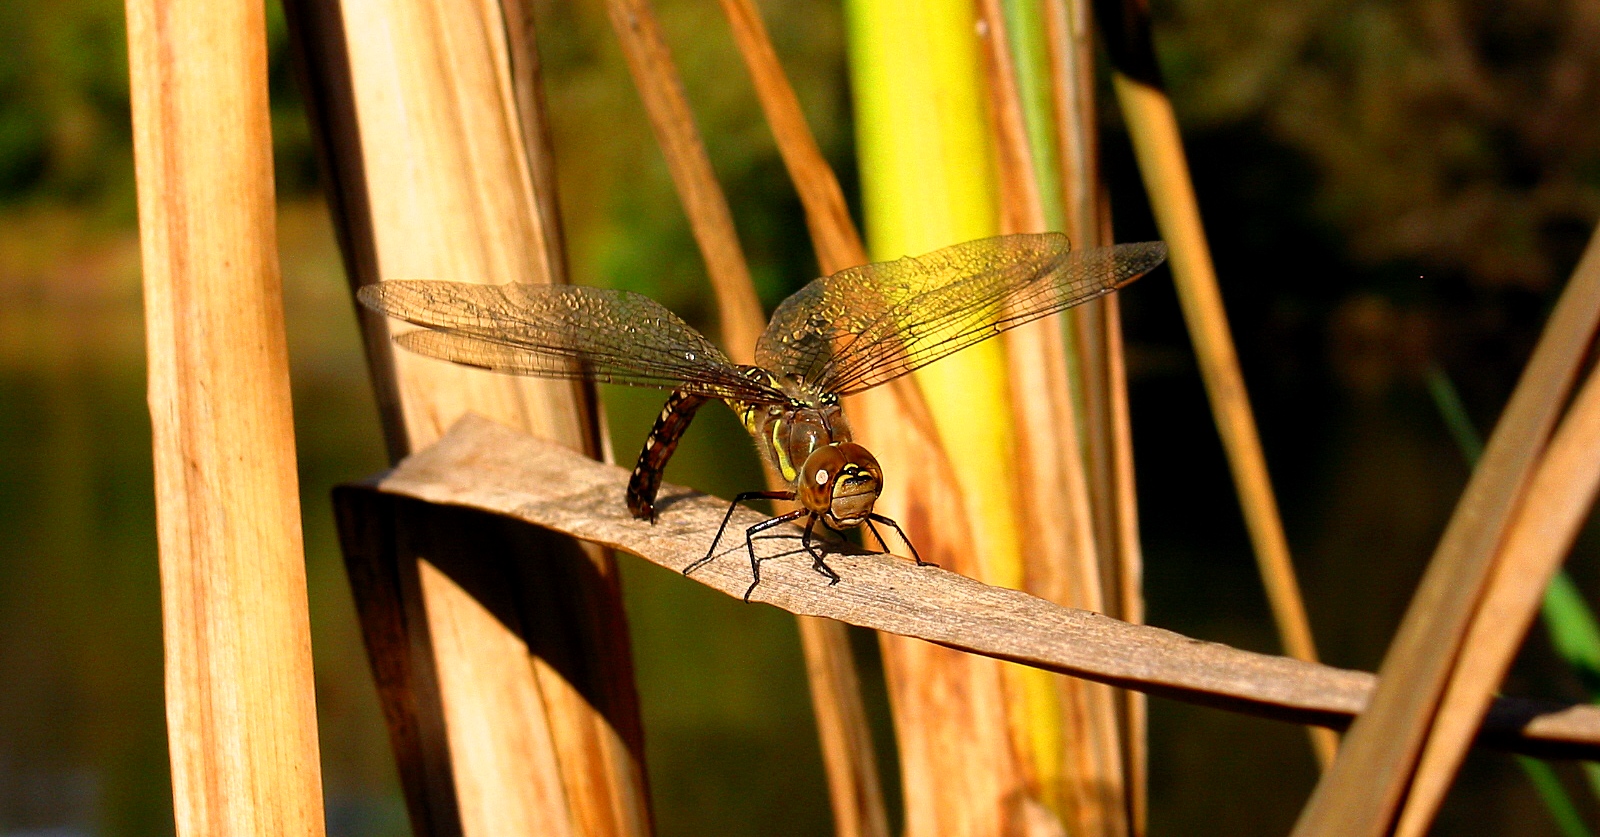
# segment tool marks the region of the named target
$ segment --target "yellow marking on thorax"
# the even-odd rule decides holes
[[[768,423],[768,438],[760,440],[769,443],[780,472],[784,479],[791,482],[795,480],[798,472],[794,464],[790,460],[788,450],[783,437],[786,424],[783,419],[774,417]],[[741,402],[737,410],[741,423],[752,436],[761,439],[763,432],[760,421],[764,417],[767,405],[746,404]]]
[[[787,447],[783,442],[783,433],[786,423],[780,418],[774,418],[771,423],[771,444],[780,471],[785,480],[792,482],[797,478],[797,470],[791,461]]]

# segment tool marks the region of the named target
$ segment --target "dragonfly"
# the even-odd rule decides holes
[[[656,301],[634,292],[583,286],[394,280],[362,287],[357,297],[368,307],[422,327],[394,337],[401,347],[434,358],[509,374],[662,388],[672,391],[646,440],[626,488],[625,503],[633,517],[653,521],[662,472],[699,407],[720,399],[736,413],[765,458],[790,486],[787,490],[742,492],[733,499],[706,555],[683,569],[686,575],[712,560],[736,507],[754,498],[797,502],[798,508],[749,527],[744,536],[753,575],[746,602],[762,578],[754,536],[785,522],[804,522],[801,545],[830,586],[840,581],[812,535],[818,522],[838,532],[866,526],[888,552],[877,522],[894,529],[919,565],[925,564],[897,522],[873,510],[883,488],[883,469],[868,449],[854,441],[840,399],[872,389],[1005,331],[1116,291],[1156,267],[1167,255],[1163,242],[1147,242],[1074,250],[1063,233],[1004,235],[956,244],[925,255],[855,266],[811,282],[779,304],[755,348],[755,365],[735,364],[707,338]]]

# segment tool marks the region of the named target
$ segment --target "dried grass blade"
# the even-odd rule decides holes
[[[1587,689],[1591,698],[1600,693],[1594,686],[1600,682],[1600,627],[1568,574],[1558,569],[1545,589],[1541,613],[1553,648]],[[1434,366],[1427,371],[1427,385],[1435,406],[1468,464],[1475,466],[1482,454],[1482,441],[1452,382],[1441,368]],[[1543,762],[1529,757],[1519,757],[1518,763],[1564,837],[1592,837],[1577,811],[1575,804],[1553,769]],[[1592,782],[1600,773],[1585,764],[1585,774]]]
[[[1111,493],[1109,498],[1115,510],[1117,588],[1121,598],[1116,616],[1127,622],[1140,625],[1146,620],[1142,590],[1142,552],[1138,528],[1138,513],[1120,312],[1120,300],[1109,296],[1104,302],[1107,367],[1106,374],[1109,384],[1107,402],[1112,415],[1108,424],[1112,434]],[[1136,837],[1146,834],[1148,819],[1148,727],[1147,698],[1142,692],[1126,691],[1124,695],[1124,742],[1130,819],[1130,833]]]
[[[321,835],[325,828],[288,360],[277,247],[267,75],[267,31],[262,4],[131,0],[126,3],[133,133],[139,208],[160,567],[167,720],[176,833],[184,837],[214,834]]]
[[[766,547],[761,583],[752,598],[794,612],[829,618],[1181,700],[1292,722],[1341,725],[1364,708],[1377,679],[1373,675],[1240,650],[1057,605],[1023,592],[990,586],[941,569],[915,566],[910,560],[838,547],[828,558],[845,580],[835,587],[822,583],[792,543],[777,539]],[[620,502],[628,472],[469,415],[444,440],[374,480],[379,490],[436,504],[457,505],[488,511],[631,552],[674,571],[701,557],[726,508],[725,502],[678,486],[663,486],[663,516],[653,525],[630,518]],[[1600,757],[1600,707],[1498,698],[1479,742],[1519,752],[1587,758]],[[742,543],[732,545],[690,578],[732,596],[742,596],[751,581]],[[736,513],[731,527],[749,526],[767,518],[744,508]]]
[[[725,196],[717,181],[688,104],[683,87],[651,5],[645,0],[607,0],[606,8],[687,215],[716,293],[724,345],[735,362],[751,363],[755,343],[766,323],[752,284]]]
[[[1507,529],[1493,571],[1475,613],[1426,742],[1405,801],[1397,834],[1401,837],[1419,837],[1427,831],[1496,690],[1537,613],[1545,591],[1586,518],[1600,483],[1600,373],[1594,370],[1552,438]]]
[[[1221,436],[1269,602],[1286,652],[1295,658],[1315,661],[1316,651],[1233,341],[1171,104],[1161,89],[1117,72],[1112,82],[1126,120],[1157,224],[1169,248],[1169,263],[1219,432]],[[1332,760],[1338,740],[1325,732],[1311,730],[1313,747],[1324,766]]]
[[[510,100],[505,107],[517,116],[528,167],[531,197],[535,214],[534,230],[538,236],[537,250],[542,257],[540,268],[546,282],[560,285],[568,282],[565,242],[559,206],[552,132],[546,110],[531,0],[500,0],[505,20],[505,59],[510,68]]]
[[[1298,837],[1318,835],[1382,835],[1392,824],[1476,605],[1493,565],[1493,556],[1559,410],[1600,321],[1600,236],[1597,232],[1550,317],[1539,342],[1446,529],[1381,668],[1382,680],[1369,708],[1350,729],[1337,762],[1317,786],[1293,833]]]
[[[721,0],[723,8],[786,167],[804,206],[809,233],[824,275],[867,262],[866,250],[850,214],[835,173],[822,155],[752,0]]]
[[[641,1],[610,5],[636,80],[713,278],[730,356],[741,363],[751,363],[753,348],[764,323],[720,187],[716,182],[683,95],[682,89],[648,2]],[[801,616],[798,624],[828,781],[837,834],[843,837],[888,835],[888,823],[869,729],[847,635],[840,625]],[[787,148],[784,158],[808,208],[808,224],[823,264],[848,259],[833,270],[866,261],[836,181],[815,145],[755,9],[747,3],[723,3],[771,124]],[[787,483],[768,468],[768,487],[785,490]]]

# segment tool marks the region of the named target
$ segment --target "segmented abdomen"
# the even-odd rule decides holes
[[[654,520],[654,501],[667,463],[696,412],[709,399],[705,396],[686,393],[675,389],[669,396],[646,441],[630,478],[625,500],[631,514],[638,519]]]

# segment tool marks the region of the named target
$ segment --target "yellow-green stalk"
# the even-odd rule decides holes
[[[874,260],[892,259],[998,233],[998,212],[973,5],[966,0],[854,0],[846,4],[863,200],[869,252]],[[947,448],[955,459],[974,521],[983,528],[975,548],[983,581],[1020,588],[1023,577],[1009,468],[1014,450],[1002,346],[989,340],[915,374]]]
[[[998,234],[1000,214],[976,9],[970,0],[852,0],[847,6],[858,147],[868,245],[875,261],[919,254],[962,241]],[[976,536],[970,547],[977,560],[973,573],[988,583],[1020,588],[1026,579],[1014,473],[1017,449],[1003,342],[991,340],[968,349],[915,375],[946,449],[950,452]],[[1047,804],[1056,805],[1061,769],[1061,711],[1052,675],[1009,668],[1004,674],[1012,698],[1005,709],[1012,739],[1028,763],[1026,769]]]

